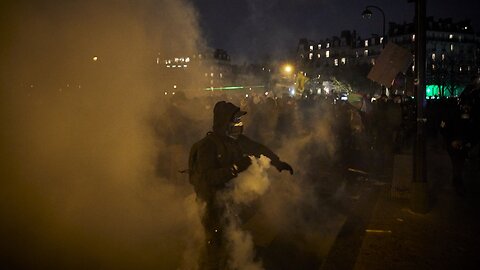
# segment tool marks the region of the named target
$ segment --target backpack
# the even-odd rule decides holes
[[[216,153],[217,159],[222,166],[224,165],[224,158],[226,155],[226,147],[224,143],[216,136],[212,132],[208,132],[206,136],[198,142],[194,143],[190,150],[188,170],[189,176],[189,183],[193,186],[197,196],[206,201],[211,197],[212,190],[208,187],[207,183],[208,179],[202,179],[202,175],[199,170],[198,165],[199,154],[199,150],[201,146],[210,141],[214,142],[216,146]]]

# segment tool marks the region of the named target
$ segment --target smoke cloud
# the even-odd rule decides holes
[[[233,96],[194,97],[194,93],[186,92],[186,96],[164,97],[165,81],[169,75],[161,72],[154,60],[176,55],[191,55],[204,46],[195,11],[187,1],[58,1],[45,2],[29,1],[2,1],[2,42],[0,54],[4,63],[0,68],[1,90],[0,103],[1,117],[0,214],[4,222],[0,225],[2,264],[6,268],[71,269],[197,269],[198,258],[204,243],[203,229],[200,222],[203,206],[197,203],[186,175],[177,172],[187,168],[189,147],[210,129],[213,106],[218,99],[229,99]],[[297,115],[293,118],[296,125],[295,135],[271,134],[271,130],[260,129],[260,133],[269,135],[263,143],[270,146],[297,171],[294,176],[274,171],[266,158],[255,159],[250,169],[234,180],[232,197],[234,209],[254,209],[245,224],[234,217],[228,230],[234,256],[231,265],[239,269],[262,269],[265,265],[257,257],[258,247],[265,247],[283,236],[290,244],[315,253],[319,257],[324,256],[343,216],[316,192],[325,182],[311,182],[311,174],[319,173],[320,166],[314,162],[320,156],[327,160],[335,150],[329,125],[330,115],[305,119]],[[195,74],[187,80],[187,89],[194,89],[202,74]]]
[[[168,141],[153,132],[151,121],[152,115],[164,109],[169,102],[161,99],[163,75],[154,61],[157,56],[193,54],[202,43],[196,20],[196,13],[187,1],[2,1],[2,41],[1,99],[1,177],[2,181],[0,211],[3,222],[0,226],[2,262],[2,268],[73,269],[177,269],[182,263],[185,269],[194,269],[197,244],[193,245],[192,240],[200,237],[199,208],[185,179],[182,185],[156,173],[158,152],[171,154]],[[174,116],[160,115],[159,122],[169,123]],[[195,86],[195,77],[190,83]]]
[[[232,199],[235,204],[248,204],[259,197],[265,193],[270,183],[268,177],[267,170],[270,166],[270,160],[266,157],[262,155],[259,159],[252,158],[252,163],[247,171],[244,172],[237,177],[233,180],[233,184],[234,188],[231,195]]]
[[[230,258],[229,262],[231,269],[239,269],[258,270],[263,269],[261,262],[255,260],[255,256],[254,243],[250,232],[242,228],[242,222],[240,218],[242,208],[251,206],[253,202],[263,195],[267,190],[270,184],[267,171],[270,166],[270,160],[263,155],[258,159],[251,157],[252,163],[247,170],[239,174],[231,183],[232,187],[222,194],[222,200],[227,207],[225,219],[227,221],[226,236],[230,249]]]

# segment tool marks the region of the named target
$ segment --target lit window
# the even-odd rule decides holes
[[[179,62],[179,58],[175,58],[174,60],[176,63]]]
[[[160,60],[157,56],[156,60],[156,64],[159,64]]]
[[[321,49],[321,44],[318,44],[318,49]]]
[[[326,48],[329,48],[330,47],[330,43],[327,43],[326,46]]]
[[[450,51],[453,51],[454,47],[454,45],[452,44],[450,44]]]
[[[365,40],[364,45],[365,43],[365,47],[368,47],[368,42],[369,44],[368,40]]]
[[[175,66],[177,65],[172,65],[173,68],[177,67]]]
[[[382,37],[380,37],[380,44],[384,44],[383,43],[384,38]]]
[[[435,70],[436,67],[433,63],[432,66],[432,70]]]
[[[346,64],[346,58],[341,58],[341,62],[342,64]]]
[[[334,59],[334,65],[337,66],[338,66],[338,59]]]
[[[467,66],[467,70],[470,71],[471,69],[471,67],[469,66]]]
[[[459,71],[462,72],[462,67],[459,67]]]
[[[317,58],[320,58],[321,56],[321,54],[319,52],[317,55]]]
[[[183,65],[184,68],[188,67],[186,66],[188,65]]]
[[[415,65],[412,65],[412,72],[416,71],[415,70]]]
[[[213,77],[214,75],[214,73],[210,73],[210,76]]]
[[[309,47],[311,52],[312,50],[313,52],[313,48],[315,47],[311,46]]]
[[[465,25],[464,30],[467,30],[469,28],[466,26]]]
[[[329,50],[327,50],[326,53],[326,57],[329,58],[330,56]]]
[[[432,53],[432,57],[431,55],[433,62],[435,60],[436,56],[436,54],[434,53]]]
[[[168,68],[170,68],[170,65],[165,66]]]
[[[368,49],[365,49],[364,51],[364,55],[367,56],[369,55],[369,53]]]
[[[415,40],[415,34],[413,34],[412,37],[412,42],[416,41]]]
[[[450,34],[449,37],[449,39],[453,39],[453,34]]]
[[[371,64],[374,65],[375,65],[375,59],[373,57],[371,60]]]
[[[190,58],[188,56],[185,60],[185,62],[188,62],[186,63],[190,62]]]
[[[441,53],[443,54],[441,55],[442,61],[445,60],[445,54]]]
[[[223,74],[221,73],[219,74],[220,78],[223,78]]]
[[[312,60],[313,58],[313,53],[309,53],[309,59]]]
[[[208,75],[208,73],[205,73],[205,77],[209,76]]]

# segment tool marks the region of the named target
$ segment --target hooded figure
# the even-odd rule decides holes
[[[224,226],[223,222],[225,207],[217,198],[217,194],[225,189],[229,181],[248,168],[251,163],[250,155],[259,158],[261,154],[271,159],[271,164],[280,171],[287,170],[293,175],[293,169],[289,164],[280,160],[278,156],[265,146],[250,139],[243,134],[243,123],[241,117],[247,113],[230,102],[220,101],[214,106],[213,129],[207,136],[193,146],[191,150],[189,163],[190,181],[194,186],[197,198],[206,204],[206,208],[202,221],[205,231],[207,244],[206,253],[202,258],[201,269],[225,269],[227,260],[226,245],[222,229]]]

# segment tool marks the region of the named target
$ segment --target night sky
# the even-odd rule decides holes
[[[267,0],[193,0],[199,14],[200,25],[209,45],[215,48],[223,48],[230,53],[233,61],[241,63],[245,61],[249,62],[261,61],[267,56],[274,58],[283,58],[288,57],[295,52],[298,39],[304,37],[314,40],[318,40],[338,35],[343,30],[356,30],[363,38],[372,34],[382,34],[382,22],[381,13],[372,9],[373,15],[370,20],[362,19],[361,14],[366,5],[376,5],[384,10],[386,17],[387,31],[389,21],[400,23],[412,21],[414,14],[414,5],[406,0],[386,0],[382,1],[366,0]],[[474,0],[429,0],[427,4],[427,16],[438,18],[452,17],[454,21],[470,19],[476,32],[480,32],[480,21],[478,14],[480,3]]]

